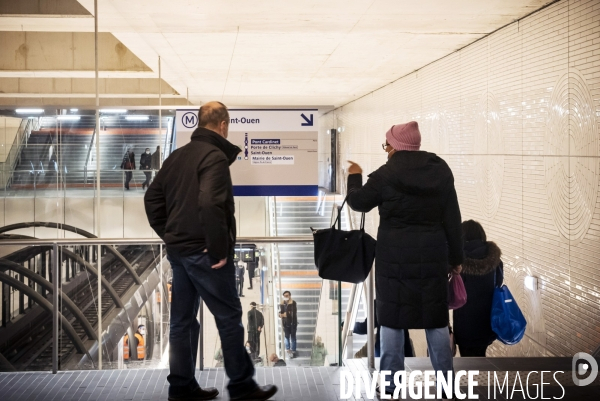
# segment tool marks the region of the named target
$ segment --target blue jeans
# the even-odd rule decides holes
[[[199,387],[195,374],[200,325],[196,317],[201,297],[214,317],[221,341],[225,370],[229,378],[228,390],[231,398],[243,396],[255,389],[258,385],[253,379],[254,367],[244,347],[244,328],[242,324],[242,308],[235,286],[235,267],[231,259],[220,269],[211,269],[212,265],[219,262],[204,252],[189,256],[180,255],[167,249],[167,257],[173,270],[171,311],[169,340],[170,352],[169,356],[170,372],[167,378],[169,382],[169,396],[181,396],[193,391]]]
[[[390,381],[391,385],[386,388],[386,392],[391,393],[395,390],[395,385],[393,379],[395,372],[405,370],[404,338],[404,329],[397,329],[381,326],[381,348],[380,371],[388,370],[392,372],[391,377],[386,375],[386,380]],[[447,380],[448,378],[447,371],[453,371],[453,358],[448,327],[443,328],[425,329],[428,348],[431,361],[437,377],[437,372],[442,371]]]
[[[296,350],[296,334],[297,328],[296,324],[291,326],[284,326],[284,341],[286,350],[290,350],[291,349],[294,353]]]

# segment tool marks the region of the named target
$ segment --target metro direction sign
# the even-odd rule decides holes
[[[229,109],[230,119],[228,140],[243,149],[231,167],[231,172],[235,196],[312,196],[318,193],[318,154],[317,149],[318,109]],[[183,109],[176,111],[175,140],[175,149],[189,143],[190,138],[198,123],[197,110]]]

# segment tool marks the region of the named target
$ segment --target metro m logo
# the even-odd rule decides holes
[[[187,128],[193,128],[197,125],[198,121],[197,115],[193,112],[186,112],[182,117],[182,124]]]

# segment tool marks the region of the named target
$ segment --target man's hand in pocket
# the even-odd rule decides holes
[[[214,269],[219,269],[223,267],[226,263],[227,262],[227,258],[223,258],[225,259],[221,259],[217,264],[211,266],[213,270]]]

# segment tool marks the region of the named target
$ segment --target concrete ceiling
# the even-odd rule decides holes
[[[162,77],[174,91],[195,104],[215,99],[230,105],[271,106],[309,105],[318,106],[337,106],[342,105],[428,64],[547,4],[550,0],[381,0],[282,1],[238,0],[207,1],[185,0],[99,0],[99,30],[110,33],[156,74],[159,55],[162,60]],[[47,6],[42,10],[39,3],[56,3],[58,0],[21,0],[32,5],[15,10],[0,6],[0,31],[75,32],[93,32],[93,0],[64,0],[63,7]],[[14,72],[0,70],[0,76],[16,77]]]

